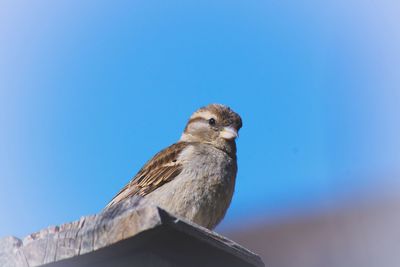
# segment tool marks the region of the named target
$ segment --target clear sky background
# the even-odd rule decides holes
[[[47,226],[75,220],[84,215],[98,212],[152,155],[178,139],[190,114],[201,106],[214,102],[226,104],[242,115],[244,125],[238,143],[239,170],[236,191],[229,213],[220,228],[240,227],[257,218],[272,219],[294,213],[320,209],[341,199],[348,201],[360,194],[373,195],[383,185],[396,186],[400,178],[400,88],[400,5],[398,1],[368,1],[354,0],[322,1],[148,1],[15,1],[1,0],[0,7],[0,236],[12,234],[22,236]]]

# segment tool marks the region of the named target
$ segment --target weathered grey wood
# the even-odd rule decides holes
[[[206,229],[173,216],[161,209],[146,202],[146,200],[138,197],[133,197],[124,202],[96,215],[82,217],[80,220],[54,227],[50,227],[28,236],[22,240],[14,237],[7,237],[0,240],[0,267],[28,267],[48,264],[53,267],[70,266],[126,266],[130,266],[134,263],[144,266],[184,266],[189,263],[193,266],[200,266],[206,264],[210,266],[264,266],[259,257],[230,240]]]

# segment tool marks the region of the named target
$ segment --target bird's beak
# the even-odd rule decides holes
[[[220,137],[227,140],[231,140],[236,138],[237,136],[238,138],[238,134],[237,130],[232,127],[228,126],[229,127],[224,127],[222,131],[220,133]]]

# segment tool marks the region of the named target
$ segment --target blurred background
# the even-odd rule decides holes
[[[400,264],[400,87],[400,2],[387,0],[375,1],[348,0],[326,1],[154,1],[150,0],[128,1],[35,1],[1,0],[0,8],[0,236],[13,235],[21,237],[48,226],[75,220],[81,216],[99,212],[152,155],[178,139],[190,114],[201,106],[215,102],[229,105],[242,116],[244,124],[238,143],[239,170],[235,195],[227,216],[216,230],[260,254],[268,266],[296,267],[331,266],[395,266]]]

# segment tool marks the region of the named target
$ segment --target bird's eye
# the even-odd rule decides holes
[[[212,119],[209,119],[209,125],[213,126],[217,123],[216,122],[214,118],[210,118]]]

